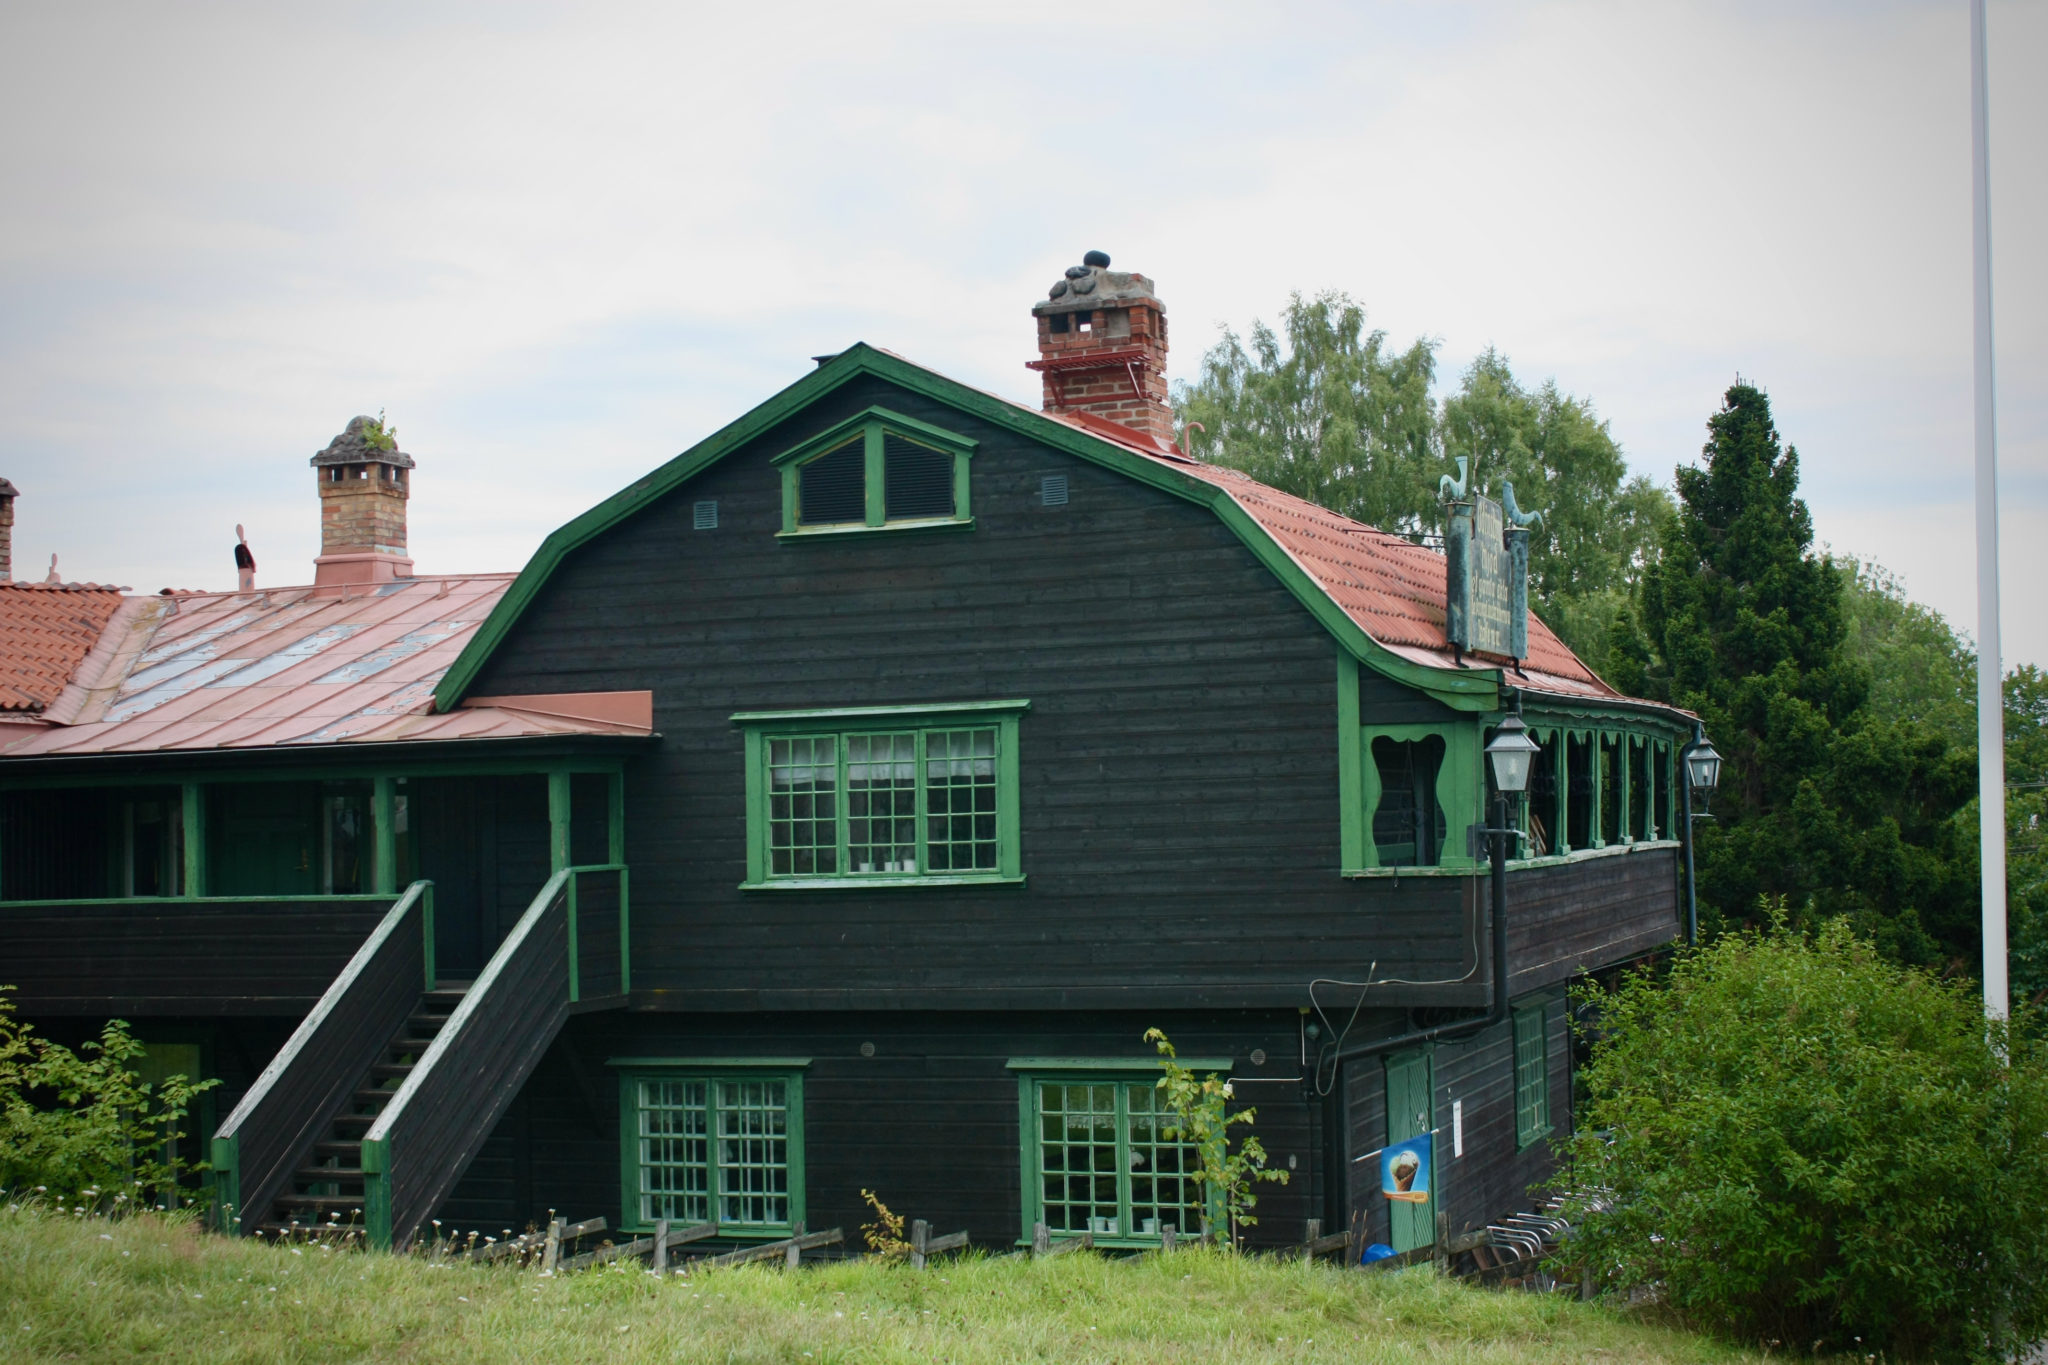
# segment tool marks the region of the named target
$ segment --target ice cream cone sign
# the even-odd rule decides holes
[[[1430,1169],[1431,1139],[1428,1133],[1396,1143],[1390,1143],[1382,1151],[1382,1193],[1390,1200],[1414,1203],[1427,1203],[1430,1198]]]

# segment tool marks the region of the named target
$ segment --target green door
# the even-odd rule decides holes
[[[311,783],[219,784],[211,789],[208,814],[209,868],[207,894],[225,896],[295,896],[317,894],[321,888],[322,854],[319,785]]]
[[[1433,1130],[1433,1082],[1431,1057],[1425,1052],[1413,1052],[1389,1058],[1386,1063],[1387,1101],[1387,1144],[1397,1143]],[[1434,1241],[1434,1217],[1436,1186],[1441,1169],[1440,1154],[1431,1151],[1431,1202],[1418,1204],[1389,1200],[1391,1244],[1397,1253],[1429,1245]]]

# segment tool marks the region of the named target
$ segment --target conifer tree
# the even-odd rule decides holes
[[[1697,712],[1725,761],[1711,822],[1702,822],[1698,843],[1702,923],[1751,918],[1761,896],[1783,896],[1804,915],[1849,914],[1891,954],[1908,962],[1971,961],[1977,940],[1967,854],[1955,816],[1973,780],[1974,754],[1957,749],[1936,727],[1866,714],[1871,676],[1844,648],[1848,633],[1843,573],[1815,550],[1810,515],[1798,495],[1798,452],[1782,445],[1764,392],[1738,380],[1711,421],[1702,467],[1677,470],[1679,508],[1666,527],[1662,557],[1645,572],[1636,611],[1617,623],[1609,678],[1624,691],[1664,699]]]

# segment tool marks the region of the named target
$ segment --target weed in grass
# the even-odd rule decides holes
[[[1599,1359],[1603,1362],[1714,1362],[1750,1359],[1716,1344],[1562,1299],[1472,1290],[1418,1271],[1384,1276],[1208,1250],[1117,1260],[1078,1254],[1040,1262],[969,1255],[923,1273],[877,1259],[808,1265],[795,1273],[762,1264],[662,1278],[625,1263],[567,1276],[370,1253],[268,1246],[201,1232],[191,1220],[148,1214],[123,1219],[65,1216],[22,1205],[0,1209],[0,1341],[12,1341],[15,1358],[253,1362],[333,1360],[812,1361],[843,1365],[934,1360],[969,1365],[1038,1361],[1182,1364],[1193,1356],[1237,1362],[1510,1362]]]

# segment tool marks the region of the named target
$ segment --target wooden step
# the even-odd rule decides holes
[[[368,1076],[375,1078],[394,1078],[401,1079],[410,1074],[415,1068],[416,1064],[411,1062],[393,1062],[391,1063],[375,1063],[368,1069]]]
[[[380,1107],[390,1101],[397,1093],[395,1088],[359,1088],[353,1092],[353,1101],[360,1105],[374,1104]],[[359,1115],[339,1116],[340,1117],[363,1117]]]
[[[434,1039],[430,1036],[422,1037],[407,1036],[394,1039],[388,1046],[389,1053],[414,1055],[423,1054],[431,1045]]]
[[[315,1158],[326,1158],[359,1164],[362,1143],[358,1140],[332,1139],[322,1139],[313,1143],[312,1154]]]
[[[274,1211],[308,1211],[323,1215],[333,1211],[346,1215],[360,1212],[365,1201],[363,1195],[316,1195],[289,1193],[278,1196],[274,1204]]]
[[[349,1113],[336,1115],[332,1121],[332,1129],[338,1129],[343,1125],[358,1126],[365,1129],[376,1121],[377,1114],[357,1114]]]
[[[407,1028],[415,1032],[431,1037],[436,1035],[451,1016],[447,1013],[433,1012],[416,1012],[408,1017],[406,1024]]]
[[[366,1174],[361,1168],[308,1166],[297,1169],[294,1174],[294,1179],[303,1183],[314,1183],[361,1184]]]
[[[365,1232],[360,1222],[352,1224],[344,1220],[340,1224],[316,1223],[300,1223],[294,1226],[286,1223],[266,1222],[258,1225],[255,1234],[266,1240],[282,1241],[301,1240],[312,1240],[310,1234],[326,1231],[330,1233],[337,1230],[360,1237]]]

